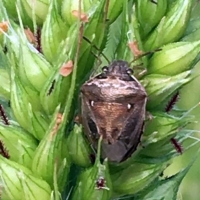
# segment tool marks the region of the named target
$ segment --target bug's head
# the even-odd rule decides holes
[[[102,72],[103,71],[101,75],[103,75],[104,79],[105,77],[116,78],[116,77],[126,81],[132,81],[133,79],[131,75],[133,74],[133,71],[129,66],[128,62],[121,60],[115,60],[117,61],[113,61],[109,66],[105,66],[102,68]]]

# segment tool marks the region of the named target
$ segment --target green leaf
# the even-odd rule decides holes
[[[184,169],[176,174],[170,177],[163,180],[161,180],[157,179],[154,183],[150,184],[152,185],[146,189],[144,193],[140,195],[138,199],[151,200],[176,200],[177,198],[177,193],[180,185],[183,179],[192,165],[195,160],[194,158],[191,163]]]
[[[0,69],[0,83],[1,81],[0,90],[0,97],[5,98],[3,99],[9,100],[10,98],[10,79],[8,74],[6,70],[2,69]]]
[[[56,63],[57,58],[58,60],[58,55],[60,55],[60,51],[58,51],[58,49],[62,41],[64,41],[67,36],[67,32],[69,31],[69,28],[62,19],[60,15],[58,13],[58,3],[56,0],[52,0],[54,1],[51,1],[47,17],[44,23],[42,30],[41,40],[42,48],[44,54],[47,60],[52,63]]]

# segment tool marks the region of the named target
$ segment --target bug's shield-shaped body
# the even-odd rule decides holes
[[[98,140],[101,134],[103,138],[102,147],[102,157],[107,158],[111,161],[120,162],[127,159],[136,149],[140,142],[145,116],[147,95],[143,87],[136,78],[130,75],[130,69],[127,62],[119,60],[112,63],[106,68],[104,68],[102,73],[91,79],[84,84],[81,89],[82,105],[82,120],[85,132],[95,151],[97,148]]]

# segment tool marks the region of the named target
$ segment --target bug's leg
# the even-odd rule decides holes
[[[154,116],[148,111],[147,110],[145,114],[145,118],[148,122],[149,121],[153,120]]]

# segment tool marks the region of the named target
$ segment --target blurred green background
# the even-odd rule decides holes
[[[200,198],[200,155],[198,155],[196,160],[183,180],[179,190],[178,199],[181,200],[199,200]],[[177,106],[180,108],[189,110],[200,102],[200,63],[198,63],[195,67],[195,68],[193,72],[193,76],[195,76],[199,75],[199,77],[195,78],[192,82],[184,87],[180,92],[180,97],[178,103],[177,101]],[[166,172],[167,175],[171,175],[176,173],[177,172],[181,169],[186,167],[197,154],[200,147],[200,143],[197,143],[194,147],[187,151],[183,152],[183,154],[176,158],[175,158],[173,163],[168,169]],[[200,104],[190,113],[195,115],[194,123],[188,126],[188,128],[192,128],[196,130],[195,134],[191,135],[197,139],[188,139],[187,144],[188,145],[197,141],[198,139],[200,142]]]

